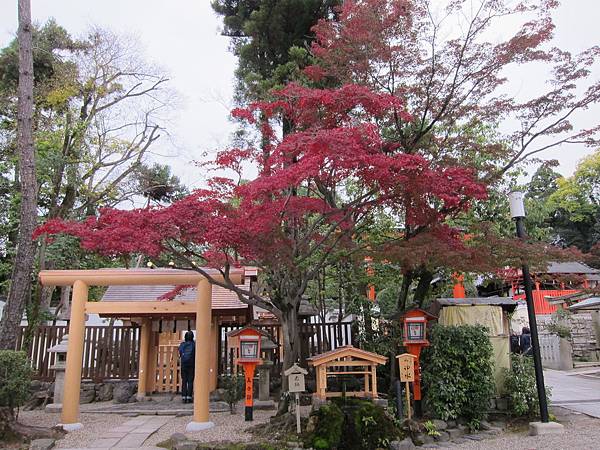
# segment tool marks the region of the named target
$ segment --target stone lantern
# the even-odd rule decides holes
[[[60,412],[62,409],[62,405],[64,389],[64,381],[66,365],[66,359],[68,343],[68,333],[62,336],[60,343],[48,349],[48,353],[56,353],[55,363],[49,368],[55,371],[53,403],[46,405],[46,412]]]
[[[270,398],[270,372],[271,368],[274,364],[273,359],[273,351],[279,347],[270,339],[266,336],[261,336],[261,349],[265,357],[262,362],[258,367],[259,375],[259,393],[258,391],[259,401],[262,403],[270,402],[274,404]],[[261,405],[265,407],[268,405]]]

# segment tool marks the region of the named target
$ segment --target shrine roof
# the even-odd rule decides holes
[[[306,360],[313,366],[318,366],[333,360],[348,356],[378,364],[385,364],[388,358],[368,351],[357,348],[351,345],[346,345],[312,357]]]
[[[195,286],[185,288],[171,299],[164,299],[164,296],[178,287],[174,285],[121,285],[117,286],[109,286],[100,301],[121,302],[134,302],[155,301],[163,299],[165,301],[196,301],[197,291]],[[248,305],[240,301],[237,294],[227,289],[214,285],[212,287],[212,310],[237,309],[247,309]],[[249,289],[249,280],[246,278],[246,284],[240,286]]]

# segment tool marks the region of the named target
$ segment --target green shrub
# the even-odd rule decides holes
[[[231,414],[235,414],[235,407],[237,403],[244,397],[244,386],[245,381],[243,376],[233,375],[231,376],[221,376],[221,387],[225,390],[224,395],[224,399],[229,405]]]
[[[24,352],[8,350],[0,350],[0,407],[8,407],[12,413],[14,409],[24,404],[30,396],[29,391],[32,372],[27,356]]]
[[[357,407],[354,410],[353,421],[354,429],[358,438],[355,443],[355,447],[351,447],[351,442],[341,447],[345,449],[355,448],[363,450],[369,450],[379,448],[388,448],[389,443],[400,436],[400,431],[396,426],[394,421],[381,406],[376,405],[372,402],[367,400],[356,400]],[[342,442],[345,440],[343,436]]]
[[[504,369],[505,375],[505,385],[509,398],[509,410],[512,415],[518,417],[533,417],[539,414],[539,403],[536,385],[533,358],[522,355],[517,355],[513,354],[511,357],[511,369]],[[546,387],[546,395],[549,400],[551,392],[550,388]]]
[[[426,406],[434,416],[443,420],[455,419],[461,417],[474,424],[486,417],[490,400],[494,393],[493,363],[492,358],[493,350],[485,328],[481,326],[462,325],[458,326],[447,326],[437,325],[432,328],[430,339],[431,346],[425,349],[422,360],[423,378]]]
[[[329,404],[323,405],[315,414],[316,418],[314,431],[304,438],[305,444],[316,449],[361,450],[371,450],[388,448],[391,441],[402,437],[402,432],[393,417],[389,416],[385,409],[368,400],[353,398],[336,398]]]
[[[334,403],[322,405],[315,414],[317,418],[315,430],[312,436],[312,440],[311,445],[316,449],[333,449],[338,448],[341,439],[344,420],[344,415],[341,409]]]

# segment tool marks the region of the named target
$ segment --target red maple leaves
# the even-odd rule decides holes
[[[155,258],[166,254],[177,259],[177,266],[200,264],[216,267],[244,263],[265,267],[282,265],[293,268],[318,254],[326,254],[347,243],[356,226],[377,208],[410,211],[407,218],[413,225],[434,226],[443,220],[449,210],[467,207],[469,199],[485,197],[486,191],[469,170],[457,167],[433,167],[423,156],[395,152],[396,144],[385,139],[385,130],[394,115],[409,117],[398,97],[371,92],[366,86],[346,85],[338,89],[311,89],[292,84],[276,93],[275,101],[254,103],[249,108],[234,110],[235,116],[257,125],[261,132],[261,144],[255,148],[235,149],[219,153],[213,164],[218,169],[230,169],[240,175],[244,165],[253,164],[260,168],[260,176],[244,185],[225,177],[213,178],[206,189],[199,190],[169,206],[130,210],[101,209],[97,217],[91,217],[82,222],[50,221],[37,230],[36,235],[65,233],[80,237],[82,247],[108,256],[139,253]],[[281,119],[292,123],[295,131],[278,139],[275,126]]]

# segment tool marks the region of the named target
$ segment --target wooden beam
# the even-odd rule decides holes
[[[142,301],[134,301],[130,302],[122,301],[116,302],[103,301],[99,302],[86,302],[85,313],[131,315],[158,314],[190,314],[195,315],[197,307],[196,302],[190,301],[150,301],[146,302]]]
[[[90,286],[135,285],[196,285],[206,278],[197,271],[191,270],[165,269],[98,269],[94,270],[41,270],[38,277],[43,286],[71,286],[75,281],[79,280]],[[242,285],[243,269],[232,269],[231,278],[234,283]],[[224,279],[219,271],[215,269],[203,268],[208,274],[218,280]]]

